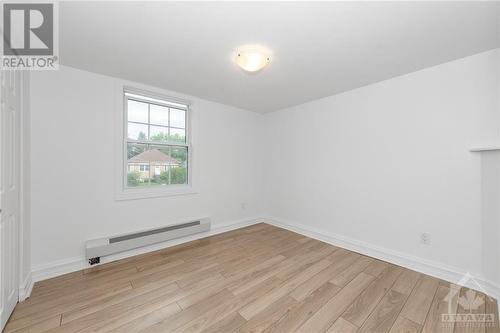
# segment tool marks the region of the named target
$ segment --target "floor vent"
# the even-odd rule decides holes
[[[210,230],[210,218],[205,218],[180,224],[171,225],[159,228],[141,231],[133,233],[92,240],[86,242],[86,258],[91,265],[100,262],[100,257],[117,253],[158,243]]]

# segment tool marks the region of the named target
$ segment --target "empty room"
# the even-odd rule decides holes
[[[414,333],[500,333],[498,300],[500,296],[500,1],[295,1],[291,2],[245,1],[1,1],[0,187],[0,331],[4,333],[149,332]]]

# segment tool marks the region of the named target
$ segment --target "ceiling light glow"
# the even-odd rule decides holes
[[[236,62],[239,67],[248,72],[256,72],[261,70],[266,67],[270,60],[270,57],[261,52],[257,51],[239,51],[236,57]]]

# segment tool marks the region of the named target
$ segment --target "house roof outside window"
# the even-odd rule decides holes
[[[139,163],[144,162],[148,163],[153,162],[160,162],[171,165],[178,165],[182,164],[178,160],[173,158],[167,154],[164,153],[157,149],[152,149],[141,153],[133,157],[128,160],[130,162]]]

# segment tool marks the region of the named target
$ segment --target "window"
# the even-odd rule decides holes
[[[140,94],[124,89],[125,124],[124,135],[124,147],[126,151],[125,166],[127,173],[124,181],[126,189],[143,188],[151,189],[175,185],[188,185],[190,175],[188,170],[189,160],[188,120],[188,105],[173,101],[157,96],[153,97],[149,94]]]

